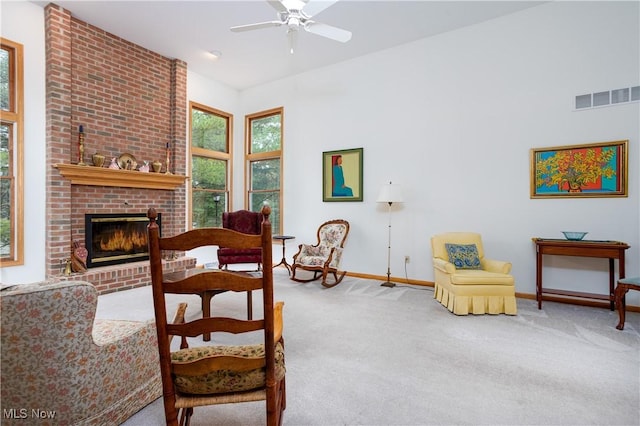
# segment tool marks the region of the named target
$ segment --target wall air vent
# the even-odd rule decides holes
[[[632,87],[628,87],[607,91],[597,92],[590,94],[577,95],[575,98],[575,109],[580,110],[626,103],[640,101],[640,86],[636,86]]]

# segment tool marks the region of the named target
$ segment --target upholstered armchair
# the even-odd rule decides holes
[[[514,277],[510,275],[511,267],[510,262],[489,259],[484,257],[484,251],[480,234],[468,232],[455,232],[432,236],[431,241],[435,281],[434,298],[456,315],[479,314],[502,314],[517,315],[517,308],[515,294]]]
[[[147,322],[95,319],[98,295],[93,285],[78,280],[58,283],[29,284],[11,287],[0,291],[1,311],[1,395],[3,412],[2,425],[18,425],[35,424],[32,410],[40,410],[53,418],[41,424],[96,425],[118,425],[162,394],[156,329],[153,319]]]
[[[292,273],[291,279],[300,282],[309,282],[322,277],[322,285],[326,287],[332,287],[340,283],[346,274],[346,271],[338,271],[343,253],[345,243],[350,227],[348,220],[336,219],[325,222],[318,227],[317,236],[317,242],[315,245],[303,244],[299,244],[299,251],[293,256]],[[296,277],[296,272],[298,268],[313,272],[313,278],[304,278]],[[334,276],[333,282],[328,282],[327,277],[330,272]]]
[[[239,210],[234,212],[224,212],[222,216],[222,224],[223,228],[230,229],[241,233],[257,235],[261,234],[261,227],[262,217],[261,213],[244,210]],[[220,269],[225,268],[231,264],[237,264],[256,263],[259,271],[262,263],[262,252],[260,247],[245,249],[237,249],[225,247],[220,247],[217,252],[218,261]]]

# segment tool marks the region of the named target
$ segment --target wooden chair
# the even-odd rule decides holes
[[[271,224],[268,219],[270,209],[267,205],[263,209],[262,231],[260,235],[249,235],[221,228],[209,228],[193,230],[171,237],[160,238],[156,220],[157,214],[154,208],[149,209],[149,248],[152,284],[165,413],[166,425],[189,425],[195,407],[220,404],[266,400],[266,425],[280,425],[286,405],[282,308],[283,302],[273,303],[273,276],[271,267],[259,272],[243,272],[195,268],[176,274],[163,274],[162,250],[186,251],[203,246],[215,245],[235,248],[261,247],[265,264],[272,264]],[[202,294],[210,289],[239,292],[262,291],[264,318],[248,320],[225,317],[211,317],[185,321],[183,303],[172,324],[167,321],[166,294]],[[186,337],[195,338],[206,333],[221,333],[225,339],[233,340],[234,345],[225,345],[188,347]],[[172,336],[180,337],[180,350],[170,350]],[[258,341],[254,344],[247,344],[249,339]]]
[[[244,210],[240,210],[232,212],[223,212],[222,217],[222,227],[246,234],[252,234],[259,235],[261,232],[261,227],[262,217],[261,213]],[[261,247],[240,248],[242,249],[220,246],[217,251],[218,263],[220,269],[228,269],[228,265],[233,264],[239,264],[256,263],[259,271],[261,268],[262,258]]]
[[[300,282],[309,282],[317,279],[322,275],[322,285],[330,288],[340,283],[346,274],[346,271],[339,272],[340,261],[342,257],[343,249],[349,230],[349,222],[341,219],[336,219],[325,222],[318,228],[317,235],[317,243],[314,245],[300,244],[298,252],[293,256],[292,273],[291,279]],[[305,279],[295,277],[297,268],[314,272],[313,278]],[[327,282],[327,276],[330,272],[334,276],[334,280],[331,284]]]

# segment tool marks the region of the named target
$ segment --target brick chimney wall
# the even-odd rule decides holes
[[[85,136],[83,160],[92,168],[91,154],[100,153],[106,157],[105,164],[125,153],[133,155],[138,162],[158,160],[166,164],[168,154],[171,173],[186,175],[186,113],[186,62],[164,57],[106,32],[73,17],[70,12],[54,4],[45,7],[46,59],[47,194],[46,263],[47,278],[82,279],[91,282],[103,293],[149,284],[148,261],[96,268],[67,277],[61,276],[75,240],[84,246],[84,213],[144,213],[152,206],[163,213],[163,235],[172,235],[184,231],[186,226],[186,185],[170,190],[71,184],[53,165],[60,164],[76,164],[80,161],[79,126],[83,126]],[[178,258],[170,262],[176,269],[194,265],[194,259]]]

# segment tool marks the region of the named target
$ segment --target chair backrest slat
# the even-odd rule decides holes
[[[217,241],[215,245],[234,248],[248,248],[261,246],[261,236],[245,234],[233,230],[222,228],[205,228],[192,230],[170,237],[162,238],[160,242],[160,250],[190,250],[199,247],[212,245],[210,241]]]
[[[202,291],[216,289],[238,292],[263,289],[263,280],[261,276],[241,275],[237,273],[221,270],[191,269],[197,271],[182,279],[177,279],[184,274],[182,271],[177,274],[171,273],[163,277],[164,293],[171,293],[180,294],[191,293],[201,293]]]
[[[235,318],[219,317],[212,317],[210,318],[203,318],[180,324],[167,324],[167,332],[171,335],[191,337],[195,337],[207,332],[225,332],[235,334],[243,333],[260,330],[264,328],[264,320],[240,320]]]

